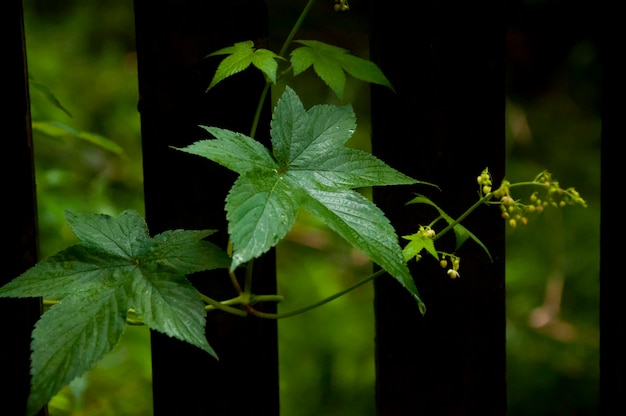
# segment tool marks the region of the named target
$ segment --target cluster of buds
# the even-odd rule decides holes
[[[523,184],[526,185],[539,186],[542,190],[533,192],[530,197],[528,204],[512,199],[510,191],[511,185],[509,181],[504,180],[499,188],[493,192],[494,198],[499,199],[501,212],[502,217],[507,220],[510,227],[515,228],[520,224],[524,225],[528,223],[528,215],[542,212],[547,207],[561,208],[570,205],[574,205],[586,207],[586,203],[584,200],[574,188],[563,189],[559,185],[558,181],[553,180],[550,172],[544,171],[537,176],[532,182]],[[481,187],[481,191],[483,196],[491,191],[491,179],[487,170],[484,170],[478,178],[478,182]]]
[[[518,201],[514,201],[509,195],[505,195],[502,199],[501,210],[501,215],[503,219],[507,220],[510,227],[515,229],[518,224],[526,225],[528,222],[527,214],[531,214],[535,212],[540,213],[542,209],[535,210],[532,205],[525,205]]]
[[[334,10],[337,11],[345,11],[349,10],[349,7],[348,0],[335,0]]]
[[[434,230],[429,226],[420,226],[418,233],[423,237],[426,238],[432,239],[434,238],[436,234]]]
[[[501,185],[494,193],[494,197],[500,199],[500,203],[501,215],[503,219],[507,220],[510,227],[515,229],[518,224],[526,225],[528,222],[527,214],[537,213],[541,212],[543,208],[537,210],[534,206],[526,205],[519,201],[513,199],[510,194],[510,182],[504,179]]]
[[[491,192],[492,186],[492,181],[491,176],[487,169],[485,169],[477,178],[477,182],[480,187],[480,191],[482,196],[483,196]]]
[[[448,258],[450,259],[451,267],[447,271],[448,276],[452,279],[456,279],[456,278],[460,277],[459,271],[460,263],[460,258],[449,254],[443,254],[440,261],[440,266],[445,269],[449,266]]]
[[[561,208],[569,205],[585,207],[587,206],[586,202],[574,188],[562,189],[557,181],[552,180],[552,175],[548,172],[544,171],[535,178],[534,182],[545,185],[546,191],[542,199],[541,200],[537,191],[531,195],[531,202],[537,206],[537,208],[551,206],[557,208]]]

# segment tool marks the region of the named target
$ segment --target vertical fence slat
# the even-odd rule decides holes
[[[207,54],[240,41],[253,40],[256,46],[264,47],[268,39],[267,10],[263,0],[159,2],[136,0],[135,5],[143,157],[146,218],[152,234],[175,228],[220,230],[213,241],[226,247],[227,238],[224,205],[226,195],[235,178],[234,174],[208,160],[173,150],[169,146],[181,147],[210,136],[197,125],[217,126],[249,134],[254,113],[264,80],[258,71],[248,70],[224,81],[209,92],[204,93],[221,58],[202,59]],[[274,415],[278,413],[278,371],[276,325],[274,321],[235,317],[219,312],[209,312],[206,337],[221,359],[219,363],[204,352],[158,333],[152,333],[154,415],[194,415],[209,414],[230,415],[253,414]],[[225,299],[236,296],[224,269],[191,277],[197,287],[216,299]],[[275,293],[275,264],[272,256],[255,263],[255,293]],[[266,105],[259,132],[267,131],[270,107]],[[270,305],[265,312],[273,312],[276,308]],[[256,137],[263,142],[269,137]]]
[[[504,23],[501,2],[423,1],[409,12],[408,2],[394,3],[372,0],[372,57],[396,88],[397,95],[375,85],[372,89],[372,137],[374,154],[398,169],[418,179],[440,185],[442,193],[426,186],[404,191],[395,187],[374,189],[374,201],[386,212],[401,236],[415,232],[420,225],[428,225],[437,213],[423,206],[403,205],[417,192],[427,195],[455,218],[478,199],[476,177],[486,166],[497,180],[502,179],[504,171]],[[484,207],[471,215],[464,224],[485,243],[494,259],[493,264],[476,244],[468,243],[457,253],[462,257],[459,279],[451,280],[437,263],[426,258],[411,265],[413,276],[428,309],[424,317],[420,316],[416,306],[395,281],[384,276],[375,282],[376,343],[378,411],[381,416],[425,414],[432,415],[505,415],[506,409],[505,358],[504,261],[504,225],[497,210]]]
[[[5,219],[3,226],[3,271],[0,275],[1,286],[25,271],[36,263],[38,255],[37,220],[28,81],[22,5],[22,1],[11,1],[4,6],[0,21],[5,29],[2,39],[4,52],[8,58],[4,64],[4,75],[11,83],[6,100],[9,105],[4,106],[3,149],[4,160],[0,164],[1,176],[4,180],[3,214]],[[0,395],[1,413],[9,415],[24,415],[30,387],[30,349],[31,331],[41,312],[41,299],[0,299],[0,313],[3,337],[0,343],[0,376],[3,380]],[[47,413],[44,408],[39,414]]]
[[[601,16],[597,21],[602,23],[600,49],[600,59],[602,67],[602,112],[601,153],[600,272],[600,416],[610,416],[624,412],[626,392],[626,323],[624,315],[623,276],[620,259],[622,255],[621,230],[621,203],[615,203],[615,195],[621,191],[621,183],[623,176],[619,156],[624,134],[623,120],[626,109],[623,98],[626,93],[626,84],[623,79],[626,68],[623,57],[620,25],[612,24],[612,19],[619,19],[618,5],[604,1]]]

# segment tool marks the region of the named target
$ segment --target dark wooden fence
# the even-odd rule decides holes
[[[31,135],[30,106],[23,22],[22,1],[10,1],[0,15],[0,23],[5,29],[1,42],[6,51],[5,66],[5,75],[12,83],[5,107],[6,125],[3,155],[0,169],[1,177],[5,178],[7,183],[3,197],[3,215],[6,215],[3,228],[5,241],[2,245],[3,270],[0,274],[0,285],[6,283],[35,264],[38,257],[37,221],[33,157]],[[39,316],[41,300],[35,299],[1,299],[0,304],[0,318],[2,334],[0,340],[0,378],[2,379],[0,397],[0,413],[10,415],[23,415],[30,387],[30,341],[32,329]]]
[[[475,200],[475,175],[487,166],[498,178],[504,173],[504,3],[494,0],[479,3],[456,0],[411,2],[371,0],[371,55],[397,88],[397,94],[372,86],[372,152],[405,173],[437,184],[444,189],[442,206],[452,214]],[[222,170],[169,150],[170,145],[182,146],[201,136],[198,124],[216,124],[245,133],[251,126],[235,115],[253,108],[264,79],[252,73],[240,76],[239,93],[225,89],[203,94],[216,63],[200,59],[207,52],[247,38],[265,46],[269,40],[266,0],[188,1],[135,1],[139,86],[144,163],[146,216],[152,233],[174,228],[224,228],[223,202],[228,186]],[[504,300],[504,229],[478,212],[467,220],[490,249],[495,261],[464,263],[463,278],[458,281],[436,278],[440,271],[415,270],[414,276],[430,310],[423,318],[414,304],[390,278],[375,281],[377,404],[380,416],[411,415],[506,415],[505,321]],[[237,318],[212,312],[207,325],[209,341],[222,355],[219,363],[193,347],[158,334],[152,335],[155,415],[279,415],[277,332],[275,321]],[[29,97],[21,1],[11,1],[3,7],[5,81],[11,85],[5,106],[2,176],[5,181],[3,257],[5,265],[0,285],[32,266],[37,260],[37,222],[29,110]],[[30,331],[40,312],[40,300],[1,300],[0,377],[2,381],[0,413],[9,416],[23,414],[28,391]],[[615,351],[602,345],[602,413],[609,415],[624,391],[624,319],[610,320],[619,312],[614,280],[603,278],[602,339],[622,348]],[[374,198],[403,236],[424,221],[390,189],[375,189]],[[260,278],[258,291],[275,291],[275,266],[271,256],[254,267]],[[211,282],[211,292],[230,296],[228,282],[200,278],[193,283]],[[411,66],[396,59],[409,51],[416,61]],[[270,114],[269,101],[261,123],[268,124]],[[484,254],[477,250],[465,256],[480,259]],[[605,130],[603,141],[614,139]]]
[[[475,175],[487,166],[495,177],[502,177],[504,172],[504,37],[503,2],[495,0],[482,2],[432,1],[420,2],[415,13],[402,12],[383,1],[374,1],[372,36],[372,57],[381,67],[397,90],[397,95],[376,87],[372,91],[372,129],[373,153],[410,175],[439,185],[443,191],[430,195],[455,217],[476,198]],[[428,313],[422,318],[408,298],[403,301],[398,287],[385,278],[375,281],[377,347],[378,410],[380,415],[407,415],[418,410],[429,415],[503,415],[506,411],[504,279],[504,225],[487,220],[494,212],[481,210],[468,218],[467,226],[478,232],[494,258],[493,264],[475,247],[464,247],[463,257],[473,261],[464,263],[463,279],[441,279],[441,270],[427,270],[422,263],[413,270],[413,275],[428,306]],[[374,198],[391,219],[400,235],[408,235],[421,224],[428,223],[428,217],[420,218],[414,206],[404,206],[403,196],[388,188],[374,188]],[[408,43],[416,61],[409,65],[398,58],[406,54]]]
[[[202,160],[191,160],[183,154],[172,152],[169,145],[183,146],[204,136],[198,125],[219,125],[236,131],[247,132],[251,130],[250,119],[239,115],[254,113],[264,80],[255,73],[244,73],[239,79],[238,94],[228,89],[216,89],[210,94],[203,93],[210,81],[215,62],[199,59],[207,53],[238,41],[253,39],[255,43],[266,42],[269,36],[266,5],[260,0],[210,2],[202,1],[166,2],[157,6],[153,1],[137,0],[135,4],[139,82],[139,110],[141,118],[144,163],[145,203],[147,222],[154,232],[177,228],[226,230],[223,202],[232,182],[218,165],[209,166]],[[211,413],[222,415],[253,414],[261,408],[264,414],[278,414],[278,374],[276,322],[211,313],[207,325],[208,342],[221,354],[219,363],[198,349],[156,333],[152,334],[154,402],[155,415],[194,415],[207,413],[207,393],[211,395]],[[259,292],[275,293],[275,267],[271,259],[265,259],[255,266]],[[218,274],[218,278],[207,279],[205,275],[199,281],[210,282],[211,290],[220,299],[234,296],[231,283]],[[269,123],[269,101],[261,125]],[[192,377],[187,370],[191,368],[203,377]],[[232,386],[250,386],[245,392]],[[227,233],[221,233],[226,245]]]

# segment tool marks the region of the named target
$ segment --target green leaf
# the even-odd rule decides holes
[[[52,91],[42,84],[38,83],[30,73],[28,75],[29,83],[29,87],[33,90],[39,91],[51,104],[59,109],[63,112],[69,117],[72,117],[71,113],[66,109],[56,97]]]
[[[28,404],[29,414],[34,414],[52,398],[62,387],[87,371],[116,345],[124,330],[128,310],[132,308],[151,328],[192,344],[215,356],[215,352],[208,343],[204,335],[206,310],[198,293],[187,279],[185,275],[204,270],[229,267],[230,259],[226,253],[204,239],[212,234],[212,230],[187,231],[179,230],[168,231],[150,238],[145,221],[134,210],[123,211],[117,218],[106,215],[66,212],[66,218],[80,242],[41,262],[0,288],[0,297],[42,297],[59,299],[58,303],[42,315],[33,332],[32,353],[32,389]]]
[[[126,294],[123,287],[112,287],[96,289],[69,296],[43,314],[32,333],[33,340],[31,344],[32,353],[31,360],[31,391],[27,406],[27,415],[33,415],[51,399],[61,388],[93,367],[93,365],[114,348],[124,331],[127,308],[125,300]]]
[[[382,85],[394,90],[391,84],[376,64],[368,60],[351,55],[348,50],[314,40],[299,40],[295,42],[305,45],[292,51],[290,60],[293,67],[294,75],[298,75],[312,66],[315,72],[335,93],[342,100],[346,79],[344,71],[356,78],[364,81]]]
[[[277,174],[275,170],[254,169],[248,174],[240,176],[233,186],[226,199],[226,208],[229,232],[234,246],[231,269],[235,269],[239,265],[264,253],[279,242],[291,228],[294,223],[303,195],[302,190],[289,177]]]
[[[293,90],[288,86],[276,105],[271,125],[271,153],[252,138],[222,129],[207,128],[217,139],[198,142],[180,150],[205,157],[223,165],[240,174],[226,198],[226,209],[233,249],[231,269],[264,253],[279,242],[294,224],[298,211],[304,209],[310,211],[350,243],[365,253],[404,286],[419,300],[418,294],[403,257],[395,231],[381,210],[374,204],[352,189],[370,186],[412,184],[418,181],[395,170],[370,154],[344,146],[356,128],[355,114],[350,106],[319,105],[306,110]]]
[[[208,158],[221,165],[239,174],[242,174],[256,167],[261,167],[266,170],[278,169],[278,165],[275,160],[266,147],[257,141],[250,138],[242,134],[219,128],[200,126],[220,140],[200,140],[182,149],[178,149],[186,152]]]
[[[314,215],[322,219],[327,225],[355,247],[361,250],[405,287],[414,297],[422,308],[423,304],[399,246],[395,231],[384,214],[377,206],[357,192],[351,191],[326,191],[309,189],[310,198],[306,202],[304,208]]]
[[[487,255],[491,261],[493,261],[490,253],[482,241],[466,228],[462,224],[458,223],[453,226],[453,230],[455,234],[456,244],[457,251],[468,239],[472,239],[475,243],[479,245]],[[432,201],[424,195],[418,195],[408,202],[407,205],[419,203],[429,205],[433,207],[438,211],[440,216],[449,224],[453,224],[457,221],[451,217],[446,213]]]
[[[418,258],[422,250],[426,250],[430,254],[436,259],[438,259],[438,254],[435,247],[433,239],[426,237],[422,234],[418,232],[414,234],[402,237],[410,241],[403,250],[403,254],[406,261],[407,261],[414,257]]]
[[[276,83],[276,74],[278,66],[276,59],[280,58],[278,55],[271,51],[263,48],[255,49],[252,41],[237,42],[232,46],[221,49],[206,56],[209,57],[219,55],[229,55],[223,59],[219,65],[207,90],[208,91],[221,81],[228,77],[238,73],[253,65],[264,73],[272,83]]]
[[[32,129],[51,137],[59,137],[68,136],[82,140],[83,140],[115,154],[120,155],[124,153],[123,149],[115,142],[102,136],[92,133],[77,130],[62,123],[56,122],[35,121],[36,122],[32,122]]]

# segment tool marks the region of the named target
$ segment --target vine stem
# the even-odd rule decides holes
[[[200,294],[202,300],[214,308],[236,315],[243,317],[247,316],[247,312],[238,308],[233,307],[228,305],[228,303],[238,303],[234,301],[236,301],[242,297],[235,298],[229,302],[220,302],[209,297],[201,293]]]
[[[287,50],[293,39],[300,28],[306,16],[309,12],[313,5],[316,0],[309,0],[300,15],[286,39],[278,55],[284,58]]]
[[[549,184],[532,181],[528,181],[524,182],[519,182],[513,183],[508,186],[511,188],[527,186],[533,186],[545,188],[550,188]]]
[[[476,209],[483,204],[486,203],[494,197],[493,192],[490,192],[482,197],[469,208],[460,216],[452,222],[440,232],[433,238],[434,241],[448,232],[461,222]]]
[[[285,40],[280,50],[279,55],[282,58],[286,59],[287,50],[293,39],[300,28],[306,16],[309,12],[316,0],[309,0]],[[260,97],[256,110],[251,128],[250,135],[251,139],[255,137],[263,106],[271,85],[271,81],[267,78]]]
[[[265,84],[262,91],[256,110],[251,128],[250,133],[250,137],[253,138],[255,137],[262,110],[263,108],[263,104],[265,100],[269,90],[270,86],[270,81],[266,80]]]
[[[341,291],[308,306],[291,311],[282,313],[266,313],[255,310],[251,310],[250,313],[256,317],[270,319],[281,319],[298,315],[323,305],[328,303],[365,284],[371,281],[385,273],[385,271],[381,269]]]
[[[300,28],[306,16],[314,4],[315,0],[309,0],[285,40],[280,50],[279,55],[282,58],[286,59],[287,50],[293,39]],[[271,86],[271,82],[267,77],[257,105],[250,132],[250,137],[255,138],[263,107]],[[240,295],[249,296],[251,293],[252,270],[254,260],[250,260],[247,264],[245,282],[243,292],[240,286],[233,271],[230,275],[233,284]],[[229,240],[229,247],[232,251],[232,242]]]
[[[244,286],[244,295],[249,296],[252,294],[252,287],[253,269],[254,261],[250,260],[246,265],[245,281]]]

